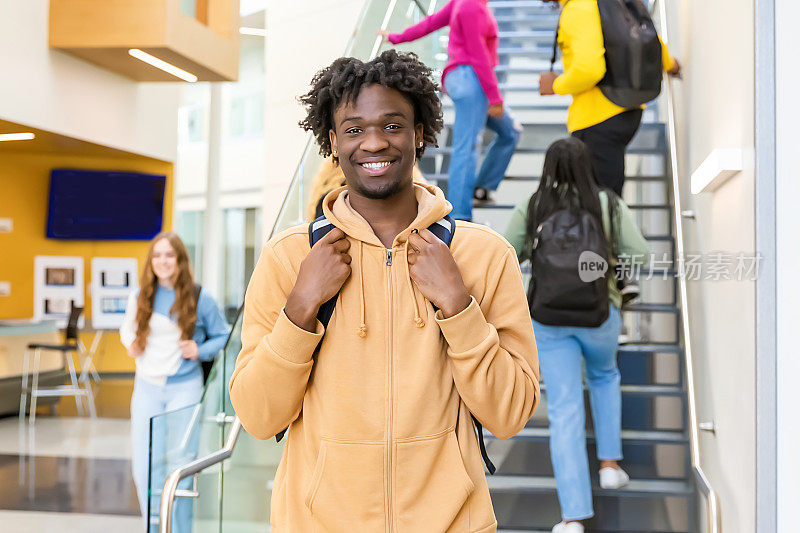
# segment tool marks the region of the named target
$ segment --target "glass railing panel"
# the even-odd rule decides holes
[[[220,352],[210,373],[200,403],[156,416],[151,419],[151,433],[149,460],[149,532],[158,532],[160,496],[166,477],[174,470],[198,458],[222,449],[231,419],[223,415],[233,414],[227,394],[228,368],[233,369],[232,362],[241,349],[241,313],[237,318],[224,350]],[[179,489],[191,489],[196,482],[198,499],[177,498],[173,515],[173,531],[182,533],[219,531],[222,482],[220,465],[216,465],[199,473],[196,481],[188,479],[180,484]]]
[[[220,406],[217,399],[207,395],[206,401],[152,417],[150,422],[149,479],[149,532],[158,533],[160,497],[166,478],[172,471],[189,463],[200,457],[220,449],[224,424],[216,416]],[[185,497],[176,498],[173,516],[173,533],[185,533],[216,530],[220,519],[221,486],[219,468],[212,467],[200,473],[196,480],[189,478],[179,483],[179,490],[197,490],[197,498]]]

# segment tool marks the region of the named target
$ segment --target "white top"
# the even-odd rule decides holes
[[[183,360],[179,344],[181,332],[177,324],[165,316],[154,312],[149,321],[150,329],[145,348],[143,353],[135,357],[137,377],[156,385],[163,386],[169,376],[174,375],[178,370]],[[136,338],[137,293],[133,291],[129,296],[122,325],[119,331],[122,344],[128,349]]]

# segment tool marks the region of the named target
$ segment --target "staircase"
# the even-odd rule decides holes
[[[657,260],[641,276],[642,302],[625,307],[622,318],[633,342],[619,347],[618,358],[622,378],[624,467],[631,476],[631,484],[619,490],[600,490],[596,480],[598,470],[587,395],[587,441],[593,485],[595,517],[586,522],[587,531],[620,532],[697,532],[695,489],[691,477],[684,353],[680,336],[680,314],[677,284],[666,127],[655,101],[645,113],[643,124],[628,152],[626,184],[623,197],[634,212]],[[551,142],[568,134],[565,127],[568,98],[538,96],[538,72],[548,69],[558,13],[551,5],[531,0],[488,0],[499,25],[500,65],[495,69],[508,108],[525,129],[504,181],[496,193],[494,204],[474,209],[473,219],[503,233],[514,205],[529,196],[537,187],[545,151]],[[549,453],[549,433],[546,414],[546,385],[544,400],[526,428],[510,440],[498,440],[486,431],[488,451],[498,470],[494,476],[487,476],[500,531],[505,533],[547,531],[561,519]],[[451,152],[453,113],[452,102],[445,98],[445,128],[440,137],[440,148],[427,150],[419,165],[425,176],[445,190]],[[487,133],[483,145],[484,151],[492,136]]]

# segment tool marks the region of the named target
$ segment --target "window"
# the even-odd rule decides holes
[[[176,231],[183,241],[186,247],[195,280],[199,280],[201,276],[202,259],[203,225],[203,211],[198,210],[196,211],[178,211],[176,214]]]
[[[232,96],[230,100],[229,115],[228,136],[232,138],[243,137],[259,136],[263,133],[264,115],[264,92],[255,93]]]
[[[179,107],[179,143],[183,144],[188,143],[205,141],[206,126],[205,122],[206,116],[206,108],[196,105]]]
[[[223,210],[223,228],[222,243],[223,247],[222,264],[222,295],[220,303],[223,307],[226,318],[232,323],[235,319],[237,310],[242,305],[244,293],[253,271],[261,248],[261,210],[257,208],[231,208]]]

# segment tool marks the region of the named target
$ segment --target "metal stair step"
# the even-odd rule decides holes
[[[499,83],[498,87],[501,92],[534,92],[538,93],[539,88],[538,84],[522,85],[518,85],[503,83]]]
[[[621,430],[621,437],[623,442],[629,444],[682,444],[688,442],[688,435],[679,431],[657,430]],[[547,441],[550,437],[550,429],[547,427],[526,427],[510,439],[514,441]],[[493,434],[484,428],[484,438],[492,440],[498,439]],[[594,432],[590,430],[586,432],[586,438],[593,442],[595,438]]]
[[[531,67],[523,67],[507,65],[499,65],[494,68],[496,73],[521,74],[537,74],[543,71],[541,68]]]
[[[546,3],[539,0],[489,0],[488,3],[489,7],[493,9],[514,8],[519,8],[534,9],[543,13],[552,12],[553,8]]]
[[[499,40],[508,39],[548,39],[552,42],[554,38],[554,32],[551,30],[514,30],[510,31],[499,31],[497,35]]]
[[[644,182],[665,181],[666,178],[662,176],[629,176],[624,179],[631,182]],[[503,180],[512,181],[526,181],[537,182],[540,180],[540,176],[536,175],[537,176],[506,176]],[[424,179],[434,182],[446,182],[449,178],[449,174],[426,174]],[[673,236],[667,236],[671,238]]]
[[[630,343],[626,344],[623,344],[618,347],[618,353],[634,354],[637,353],[643,354],[648,353],[669,353],[678,354],[682,353],[682,348],[680,345],[672,343]]]
[[[603,489],[593,483],[592,492],[598,496],[639,497],[688,496],[693,494],[692,486],[687,482],[674,480],[642,480],[632,479],[628,485],[619,489]],[[551,477],[529,476],[505,476],[495,475],[486,477],[490,492],[495,493],[553,493],[556,489],[555,479]]]
[[[551,30],[555,38],[555,31],[559,18],[559,13],[555,11],[552,13],[542,13],[531,15],[519,15],[507,14],[495,15],[495,19],[498,25],[524,25],[528,27],[539,29],[547,29]]]
[[[644,210],[666,209],[670,209],[673,207],[669,205],[651,204],[628,204],[629,209]],[[488,203],[479,207],[486,209],[490,208],[499,209],[512,209],[516,206],[512,204],[496,204]],[[477,208],[480,206],[474,206]]]
[[[568,108],[568,104],[555,103],[554,104],[544,103],[524,104],[504,104],[507,109],[513,114],[514,112],[533,111],[566,111]],[[449,98],[442,101],[442,106],[444,110],[453,110],[454,107]]]
[[[665,269],[653,268],[647,268],[639,270],[639,280],[642,281],[642,280],[646,281],[652,279],[667,279],[677,277],[677,271],[672,268]],[[623,310],[629,310],[627,305]],[[640,305],[651,305],[644,303]],[[664,305],[670,305],[669,303]]]
[[[508,47],[498,47],[498,56],[515,55],[519,55],[535,59],[542,59],[547,60],[551,59],[552,53],[552,49],[549,47],[512,47],[506,46]]]
[[[651,384],[645,385],[637,385],[625,384],[620,386],[621,394],[640,396],[684,396],[685,390],[679,385],[655,385]],[[546,392],[546,383],[540,381],[540,389]],[[584,392],[588,390],[584,384]]]
[[[644,210],[654,210],[658,209],[665,210],[671,210],[674,206],[667,204],[630,204],[627,206],[631,209]]]
[[[659,155],[664,155],[664,151],[660,148],[650,148],[630,147],[627,151],[628,154]],[[542,146],[529,148],[527,147],[517,147],[514,154],[541,154],[545,153],[549,145],[547,146]],[[437,155],[451,154],[453,150],[451,146],[434,148],[427,149],[422,157]],[[481,153],[486,152],[486,146],[482,146]]]
[[[658,241],[659,242],[670,242],[674,241],[674,236],[670,235],[647,235],[646,234],[645,239],[652,242]]]
[[[672,304],[636,303],[638,304],[630,304],[623,307],[622,311],[625,312],[654,313],[671,313],[676,314],[680,311],[678,307]]]

